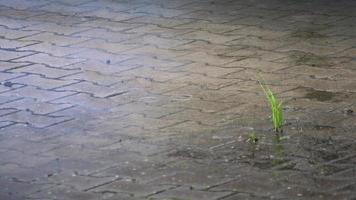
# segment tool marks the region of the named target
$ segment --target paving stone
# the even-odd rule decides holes
[[[2,37],[3,37],[7,39],[16,39],[29,36],[32,35],[40,33],[37,31],[26,31],[15,29],[16,30],[7,28],[4,26],[0,26],[1,33],[0,33]]]
[[[242,37],[235,40],[229,42],[230,45],[249,46],[250,46],[264,50],[271,51],[271,50],[275,50],[279,48],[283,49],[286,46],[288,46],[294,43],[294,41],[288,41],[288,42],[280,40],[280,39],[273,40],[267,39],[263,39],[259,37],[255,36],[245,36],[247,37]]]
[[[288,67],[288,65],[280,63],[271,62],[260,60],[262,59],[254,58],[249,58],[245,59],[229,63],[225,65],[226,67],[239,68],[244,68],[262,70],[260,71],[266,72],[277,71]]]
[[[151,82],[166,82],[173,79],[180,79],[178,78],[186,75],[183,73],[170,72],[162,71],[155,70],[151,68],[137,68],[128,71],[122,72],[121,71],[120,76],[125,76],[123,77],[129,76],[127,77],[132,77],[136,76],[136,78],[140,78],[149,79],[153,81]]]
[[[128,53],[132,54],[136,56],[144,55],[160,59],[164,60],[167,59],[171,59],[172,57],[176,57],[188,54],[187,52],[171,49],[164,49],[151,46],[145,46],[143,47],[127,50],[126,53]]]
[[[70,81],[58,79],[54,79],[44,78],[40,76],[32,74],[30,75],[29,75],[18,78],[12,80],[13,83],[26,85],[36,87],[43,89],[49,90],[55,88],[57,88],[72,84],[78,82],[76,81]]]
[[[186,44],[175,47],[174,50],[186,52],[199,52],[203,52],[212,56],[216,56],[233,58],[234,54],[231,55],[232,52],[242,49],[244,49],[247,47],[239,46],[228,46],[221,44],[212,44],[207,41],[197,40]],[[236,60],[240,57],[236,56],[235,58]]]
[[[63,185],[68,186],[73,189],[75,190],[82,191],[87,191],[93,188],[95,188],[102,185],[108,184],[116,180],[117,179],[114,175],[114,177],[92,177],[88,176],[76,175],[74,171],[70,174],[63,174],[59,173],[59,174],[50,178],[50,182],[56,183],[57,182]]]
[[[41,114],[43,115],[56,112],[57,111],[70,108],[73,105],[69,104],[60,104],[46,103],[39,101],[34,100],[34,99],[25,98],[23,99],[3,104],[0,107],[2,109],[11,108],[15,108],[21,110],[28,110],[34,113],[35,114]]]
[[[135,13],[140,13],[153,15],[170,18],[185,14],[187,11],[176,9],[163,8],[162,6],[153,5],[149,5],[151,6],[141,7],[129,11]]]
[[[300,42],[295,44],[283,47],[278,48],[278,51],[283,52],[296,50],[298,51],[302,51],[311,53],[319,55],[330,55],[335,54],[335,53],[344,51],[347,47],[340,47],[322,46],[318,46],[306,43],[307,42]]]
[[[163,191],[173,187],[174,186],[166,185],[154,185],[142,184],[135,182],[130,181],[132,180],[127,180],[123,179],[125,180],[119,180],[109,184],[104,185],[104,186],[93,189],[94,192],[110,191],[114,192],[127,194],[133,197],[141,197],[141,198],[155,194],[155,193]]]
[[[0,129],[2,129],[10,126],[16,124],[14,122],[8,121],[1,121],[0,124]]]
[[[4,82],[4,84],[1,84],[0,87],[0,93],[12,91],[19,88],[24,87],[24,85],[20,84],[7,81],[8,82]]]
[[[5,83],[7,80],[22,76],[24,75],[12,73],[0,73],[0,81],[2,84],[6,84]]]
[[[0,39],[0,44],[1,42],[0,48],[3,49],[17,49],[23,47],[32,45],[36,43],[37,42],[32,42],[16,41],[18,40],[13,41],[5,39]]]
[[[201,40],[209,42],[215,44],[223,44],[233,40],[239,39],[239,37],[235,36],[226,36],[224,35],[211,33],[207,31],[197,31],[189,33],[179,36],[185,39],[192,40]]]
[[[266,199],[264,200],[270,199],[269,197],[259,196],[253,195],[246,193],[239,193],[232,195],[228,196],[223,200],[227,200],[241,199],[248,200],[257,199],[261,200]]]
[[[0,8],[1,10],[1,16],[3,16],[16,19],[20,19],[24,20],[28,18],[29,17],[44,14],[40,12],[37,12],[37,13],[26,10],[21,9],[23,10],[4,8]]]
[[[58,144],[46,143],[27,141],[29,140],[22,140],[17,137],[12,137],[14,138],[8,138],[6,141],[4,140],[1,141],[2,146],[1,149],[13,151],[23,152],[27,155],[37,155],[44,152],[57,148],[61,145]],[[19,177],[20,174],[15,173],[17,178],[22,179],[27,179],[27,181],[31,181],[31,179],[42,178],[42,177],[27,177],[31,174],[29,174],[23,173],[26,177]],[[3,169],[6,170],[10,170],[7,168],[13,165],[11,164],[8,166],[5,165]],[[36,173],[32,175],[39,176],[39,174],[43,173],[45,173],[41,171]],[[35,169],[29,169],[23,168],[22,171],[27,170],[31,171]],[[20,168],[22,167],[18,166],[14,168]],[[44,179],[45,174],[42,174]]]
[[[2,184],[6,185],[6,187],[2,187],[0,193],[0,198],[5,199],[18,199],[25,198],[25,193],[26,193],[30,192],[35,189],[37,185],[24,182],[18,182],[4,179],[0,179],[1,183]],[[22,192],[23,193],[13,192],[12,191],[17,189],[20,189]]]
[[[13,108],[4,108],[0,109],[0,116],[2,116],[13,113],[19,111],[17,109]]]
[[[192,189],[191,189],[188,187],[178,187],[180,188],[165,191],[157,195],[153,195],[153,198],[151,199],[163,199],[161,198],[167,199],[171,199],[176,197],[179,196],[179,198],[186,199],[205,199],[209,200],[209,199],[213,200],[217,199],[222,198],[225,196],[229,195],[229,192],[215,192],[199,191]]]
[[[61,35],[55,34],[57,33],[42,32],[41,33],[32,35],[30,35],[26,37],[21,38],[21,41],[33,41],[44,42],[59,46],[63,46],[61,47],[72,45],[76,43],[82,42],[86,40],[87,40],[87,38],[73,37]]]
[[[72,120],[72,118],[70,117],[61,116],[41,115],[35,115],[27,111],[20,111],[22,112],[17,112],[12,114],[1,117],[1,120],[6,121],[18,123],[27,124],[33,127],[37,128],[41,128],[53,126],[67,121]]]
[[[103,125],[107,126],[112,125],[117,127],[115,128],[117,128],[139,127],[145,130],[152,130],[162,129],[168,127],[174,126],[178,124],[180,124],[186,120],[175,119],[173,120],[168,120],[148,118],[140,114],[129,114],[131,115],[121,117],[119,122],[111,122],[105,121],[99,122]]]
[[[102,19],[100,20],[94,20],[82,23],[77,26],[81,27],[98,28],[106,29],[111,31],[118,32],[134,28],[135,28],[141,25],[136,24],[134,24],[119,22],[112,21],[106,20],[102,20]]]
[[[10,69],[14,69],[15,68],[29,65],[31,63],[24,63],[16,62],[12,62],[0,61],[0,65],[1,71],[6,71]]]
[[[109,86],[117,83],[122,81],[121,77],[110,75],[112,74],[105,74],[98,71],[92,71],[86,70],[81,73],[77,73],[73,75],[70,75],[64,78],[64,79],[73,80],[85,81],[90,82],[94,84],[105,86]]]
[[[226,115],[219,116],[219,115],[214,114],[214,115],[206,113],[203,113],[199,111],[191,110],[185,110],[178,113],[174,113],[170,115],[164,117],[161,119],[178,119],[194,121],[200,124],[213,125],[219,124],[222,123],[226,123],[230,117],[229,117]],[[201,119],[202,116],[204,116],[204,119]]]
[[[75,93],[75,94],[64,96],[51,102],[56,103],[61,103],[68,104],[77,105],[86,109],[93,110],[103,110],[108,109],[114,106],[115,104],[107,99],[95,97],[85,93]],[[64,93],[69,93],[65,89]]]
[[[156,154],[158,154],[161,152],[165,151],[165,148],[160,147],[153,145],[142,143],[135,143],[131,141],[124,141],[122,142],[116,143],[102,147],[99,149],[106,150],[118,150],[123,149],[126,151],[130,151],[144,156],[148,156]],[[133,148],[131,148],[135,146],[137,147]],[[135,148],[138,147],[140,148]]]
[[[67,76],[78,73],[80,71],[76,70],[66,70],[58,68],[48,67],[42,64],[35,64],[33,65],[29,65],[24,67],[20,67],[9,71],[10,72],[17,73],[14,75],[19,75],[19,73],[23,75],[28,74],[34,74],[43,76],[46,78],[56,79],[62,77]]]
[[[10,133],[6,131],[2,136],[2,140],[8,139],[12,140],[14,138],[19,138],[17,139],[33,142],[39,142],[44,141],[50,138],[58,137],[61,133],[60,131],[56,131],[56,132],[43,129],[39,128],[34,128],[29,126],[25,124],[17,123],[15,123],[11,129],[11,133]]]
[[[113,87],[97,85],[97,84],[84,81],[85,82],[81,82],[67,86],[66,86],[56,89],[56,91],[63,91],[76,92],[89,94],[90,96],[102,98],[118,95],[119,95],[126,92],[125,90],[117,90]]]
[[[121,65],[123,66],[127,65],[132,66],[140,66],[153,67],[157,69],[169,69],[178,67],[182,66],[187,63],[183,61],[177,61],[168,59],[159,59],[154,57],[146,56],[138,56],[131,59],[129,59],[120,63],[120,67]],[[137,57],[140,57],[140,59],[137,59]]]
[[[125,104],[118,107],[112,108],[111,111],[114,112],[120,111],[125,113],[128,114],[133,112],[143,114],[143,115],[148,117],[149,118],[161,118],[175,113],[179,113],[185,109],[177,108],[168,108],[164,110],[160,109],[160,107],[159,106],[144,104],[143,105],[141,101],[136,101],[135,103]],[[146,99],[150,99],[153,101],[157,100],[154,96],[150,98],[146,98]]]
[[[22,99],[22,97],[14,96],[16,95],[11,95],[1,94],[0,97],[0,104],[2,104],[13,101],[17,100]]]
[[[87,50],[72,54],[67,57],[69,57],[78,60],[83,61],[87,60],[98,61],[102,63],[109,64],[115,64],[129,59],[133,57],[132,56],[123,54],[111,54],[104,51],[102,51],[95,49],[87,49]]]
[[[39,22],[33,22],[22,20],[16,19],[5,17],[1,17],[1,21],[0,25],[5,27],[9,29],[16,29],[25,28],[25,27],[37,24]]]
[[[131,13],[129,14],[125,12],[115,12],[108,6],[103,8],[92,10],[94,11],[83,12],[82,11],[81,16],[86,16],[90,17],[95,16],[99,18],[102,18],[107,19],[113,21],[119,21],[130,20],[128,19],[139,17],[144,15],[140,14],[135,14]],[[94,8],[98,7],[98,5],[95,5]],[[99,3],[97,2],[91,2],[94,3]]]
[[[123,42],[129,39],[137,38],[141,35],[137,34],[130,34],[122,32],[116,32],[100,28],[93,28],[87,31],[77,33],[72,36],[83,38],[81,39],[86,39],[84,40],[73,43],[70,44],[73,45],[74,45],[80,42],[91,39],[102,39],[108,42],[118,43]]]
[[[44,53],[40,53],[28,57],[20,58],[16,59],[16,62],[25,62],[41,64],[47,65],[51,67],[55,67],[59,68],[63,66],[70,65],[84,61],[85,59],[74,58],[62,57],[55,57]]]
[[[72,3],[72,4],[68,2],[64,3],[60,2],[55,2],[41,7],[41,10],[48,11],[50,11],[56,13],[66,14],[67,16],[69,19],[68,15],[73,15],[73,13],[75,13],[79,14],[82,12],[86,12],[96,10],[96,8],[91,6],[86,6],[85,4],[89,2],[78,1],[78,3]],[[73,24],[68,21],[67,23],[71,25]],[[74,19],[78,18],[79,17],[75,16]],[[76,23],[78,21],[74,20],[72,20]]]
[[[89,29],[87,28],[81,28],[77,26],[76,27],[70,26],[60,25],[55,23],[43,22],[39,24],[37,24],[23,29],[21,30],[30,31],[44,31],[58,35],[71,35],[75,33],[80,32],[87,30]],[[39,36],[44,36],[49,34],[39,34]],[[34,40],[36,40],[35,38]],[[55,36],[54,37],[55,39]]]
[[[219,56],[213,56],[203,52],[198,52],[187,55],[186,55],[180,58],[185,59],[195,62],[200,63],[204,63],[208,65],[216,65],[218,66],[233,62],[235,60],[234,58]]]
[[[188,9],[194,11],[187,15],[179,16],[185,19],[192,19],[197,20],[195,19],[203,20],[207,20],[212,22],[216,24],[220,24],[229,22],[237,18],[236,17],[235,15],[225,15],[217,13],[215,13],[212,11],[207,10],[203,10],[198,7],[195,7],[195,9],[189,6],[192,6],[192,4],[187,4],[181,9]],[[196,4],[195,2],[195,6],[197,6]]]
[[[185,44],[191,42],[187,40],[178,40],[171,38],[166,38],[153,35],[143,35],[143,36],[129,40],[124,42],[124,44],[138,44],[141,46],[154,46],[160,48],[166,49],[169,48],[173,48],[177,46]]]
[[[32,21],[37,22],[37,24],[40,24],[44,22],[54,23],[66,26],[71,26],[85,21],[88,19],[83,18],[73,15],[64,15],[59,13],[47,12],[46,13],[42,15],[36,16],[29,18]]]
[[[132,181],[136,181],[142,184],[148,183],[160,177],[165,176],[169,172],[167,171],[168,165],[167,167],[168,160],[161,162],[156,162],[149,157],[144,157],[143,159],[137,160],[133,160],[126,162],[119,163],[113,166],[107,167],[101,170],[91,173],[92,176],[113,176],[111,177],[117,176],[123,180]]]
[[[89,61],[83,62],[70,65],[63,67],[60,68],[65,69],[74,70],[91,71],[103,74],[112,74],[116,76],[116,75],[120,76],[119,75],[120,72],[129,70],[141,67],[140,65],[133,63],[134,64],[126,63],[127,61],[120,62],[114,64],[110,62],[111,63],[107,64],[107,59],[105,63],[98,61],[100,60],[91,60]]]
[[[47,3],[44,1],[33,2],[29,1],[17,0],[15,1],[9,2],[3,1],[5,2],[1,5],[5,5],[5,6],[21,10],[26,9],[33,8],[44,5],[45,4]]]
[[[243,27],[236,30],[230,31],[224,34],[229,35],[235,35],[254,36],[259,37],[265,39],[274,40],[284,36],[284,35],[288,34],[287,32],[279,31],[275,31],[261,28],[257,26],[246,26],[248,27]]]
[[[120,106],[130,103],[132,103],[138,101],[144,102],[146,104],[150,104],[161,105],[166,103],[169,102],[170,99],[166,97],[162,97],[162,95],[148,93],[144,88],[135,88],[135,89],[128,91],[128,92],[118,96],[111,97],[110,99],[119,104],[117,105]],[[162,98],[155,97],[158,96]],[[118,110],[116,109],[114,108],[114,110]]]
[[[204,74],[190,74],[192,75],[181,76],[183,77],[179,77],[173,82],[180,83],[184,83],[192,85],[200,86],[202,88],[213,89],[217,90],[224,87],[231,85],[238,82],[237,80],[229,79],[219,78],[204,76]],[[199,80],[201,81],[196,81]]]
[[[97,49],[113,54],[117,54],[126,52],[128,50],[135,49],[140,47],[140,45],[132,45],[120,43],[106,42],[106,40],[104,39],[92,39],[78,44],[72,45],[76,47],[83,48]]]
[[[32,192],[28,195],[29,198],[38,199],[44,198],[45,199],[49,197],[47,196],[51,196],[51,198],[60,199],[85,199],[89,200],[102,199],[110,199],[107,197],[111,197],[111,195],[99,194],[84,192],[80,190],[75,189],[69,186],[61,185],[54,187],[55,186],[50,186],[46,185],[48,186],[43,186],[40,190]],[[119,196],[120,198],[120,195],[116,195]]]
[[[32,86],[25,86],[27,87],[22,87],[15,90],[11,90],[3,94],[4,97],[10,98],[10,96],[17,98],[29,97],[30,98],[38,100],[36,101],[47,102],[56,99],[61,98],[67,96],[73,95],[75,93],[71,92],[62,92],[40,89],[36,87]]]
[[[20,48],[20,50],[30,51],[41,52],[45,52],[50,55],[58,57],[62,57],[77,53],[83,50],[76,48],[64,47],[55,45],[51,43],[45,42],[40,42],[42,43],[37,42],[36,44]]]
[[[1,55],[0,60],[3,61],[7,61],[24,57],[34,54],[34,52],[26,52],[18,51],[8,50],[0,49],[0,53]]]
[[[346,0],[334,1],[255,1],[144,0],[119,1],[105,0],[60,0],[56,1],[38,0],[0,0],[0,186],[0,199],[106,199],[110,200],[197,199],[227,200],[238,199],[355,199],[355,176],[355,83],[355,2]],[[283,133],[274,134],[269,105],[258,81],[264,82],[282,102],[285,121]],[[256,143],[249,142],[254,135],[259,139]]]
[[[124,33],[129,33],[133,34],[134,33],[142,35],[145,34],[149,34],[156,35],[161,37],[165,37],[172,38],[179,35],[190,32],[190,30],[188,29],[181,29],[175,28],[163,27],[159,25],[151,24],[147,24],[147,25],[132,29],[124,31],[126,32]]]
[[[193,22],[181,25],[176,26],[175,28],[177,29],[179,28],[186,29],[201,30],[206,31],[217,34],[227,32],[230,34],[231,31],[242,28],[242,26],[234,26],[222,24],[215,24],[208,21],[195,21]],[[235,31],[239,33],[241,32]]]
[[[30,168],[42,163],[47,163],[50,158],[47,157],[35,156],[28,155],[22,152],[14,150],[1,150],[1,155],[3,159],[2,158],[1,164],[12,163],[16,165],[20,166],[24,168]]]
[[[151,16],[143,16],[145,17],[140,17],[128,20],[125,22],[131,23],[147,25],[146,24],[158,25],[162,27],[169,28],[179,25],[187,23],[192,21],[193,20],[185,19],[166,18],[161,17]]]
[[[211,190],[216,191],[226,191],[226,190],[246,193],[253,194],[257,196],[261,195],[259,194],[264,194],[265,196],[269,196],[272,194],[267,194],[271,191],[279,191],[281,187],[281,186],[275,184],[273,179],[265,178],[260,174],[260,177],[244,177],[244,175],[242,175],[242,177],[237,179],[237,180],[229,182],[225,184],[220,185]],[[253,183],[249,183],[250,179],[252,181],[253,179]],[[260,182],[258,179],[261,178]],[[254,187],[251,186],[254,185]]]

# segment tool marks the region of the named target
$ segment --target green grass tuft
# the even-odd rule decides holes
[[[271,108],[272,116],[272,121],[274,129],[277,133],[279,132],[283,132],[284,119],[283,114],[283,109],[282,104],[277,98],[272,91],[268,87],[260,83],[260,87],[261,86],[266,96]]]

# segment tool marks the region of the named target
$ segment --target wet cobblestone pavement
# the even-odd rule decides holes
[[[7,200],[73,200],[142,200],[197,200],[300,199],[356,200],[356,1],[333,0],[134,0],[0,0],[0,200]],[[269,107],[257,80],[261,76],[283,102],[286,121],[282,140],[277,139],[272,129]],[[259,138],[257,144],[247,143],[248,135],[254,133]]]

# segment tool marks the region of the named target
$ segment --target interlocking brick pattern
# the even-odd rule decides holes
[[[253,0],[74,0],[0,0],[0,200],[27,199],[35,200],[52,199],[173,200],[312,199],[356,199],[356,117],[356,2],[351,0]],[[257,80],[263,78],[284,102],[286,122],[283,141],[277,141],[271,129],[268,106]],[[246,139],[252,131],[260,138],[257,145],[247,144]]]

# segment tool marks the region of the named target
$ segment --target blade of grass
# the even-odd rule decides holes
[[[283,132],[283,124],[284,120],[283,115],[283,109],[281,101],[280,103],[279,101],[272,91],[264,84],[259,81],[259,83],[264,92],[267,99],[270,105],[272,116],[272,123],[275,131],[278,132]]]

